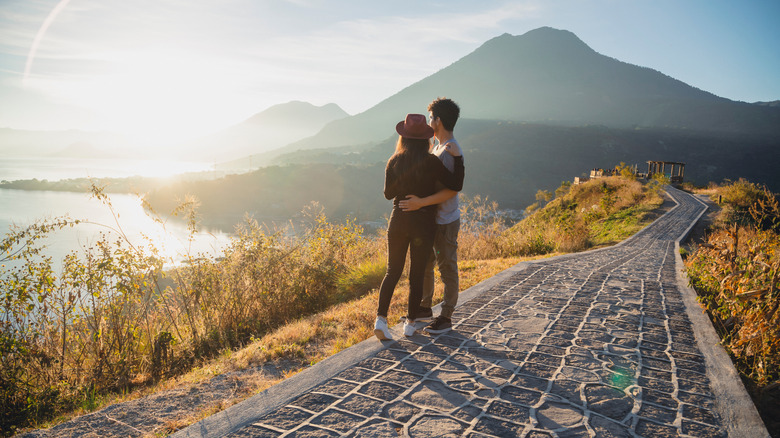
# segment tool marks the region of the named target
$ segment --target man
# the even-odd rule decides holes
[[[413,211],[428,205],[438,204],[436,220],[436,231],[431,259],[427,266],[418,318],[432,317],[431,307],[434,289],[434,260],[438,266],[444,286],[443,302],[440,315],[433,319],[424,330],[433,334],[444,333],[452,328],[451,318],[458,300],[459,286],[457,259],[457,241],[460,223],[460,213],[457,192],[449,189],[443,189],[433,195],[423,198],[418,198],[412,195],[405,200],[400,201],[399,205],[403,211]],[[455,125],[459,117],[460,109],[456,103],[446,98],[439,98],[428,104],[429,124],[433,129],[437,141],[431,152],[436,155],[451,172],[454,168],[454,160],[451,154],[446,153],[446,147],[456,148],[462,156],[462,151],[453,133]]]

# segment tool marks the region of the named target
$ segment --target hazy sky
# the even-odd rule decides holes
[[[548,0],[484,1],[462,0],[376,2],[357,0],[0,0],[0,127],[23,129],[65,129],[108,130],[131,133],[143,140],[164,142],[214,131],[239,122],[275,104],[301,99],[318,105],[334,102],[351,114],[360,113],[415,82],[442,69],[503,32],[518,35],[544,25],[573,32],[594,50],[626,62],[653,68],[696,87],[730,99],[750,102],[780,100],[780,0]]]

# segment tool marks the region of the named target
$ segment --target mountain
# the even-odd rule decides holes
[[[313,135],[328,123],[349,116],[340,107],[332,103],[317,107],[309,103],[296,101],[273,106],[236,125],[188,144],[186,148],[186,157],[190,160],[201,160],[225,162],[279,148],[285,145]]]
[[[78,157],[89,156],[95,158],[109,158],[117,156],[120,152],[106,152],[109,151],[130,151],[128,140],[122,135],[105,132],[94,132],[75,130],[43,131],[21,130],[6,128],[0,128],[0,155],[7,157],[56,156],[73,156]],[[83,155],[89,149],[89,155]]]
[[[448,96],[460,104],[463,118],[488,120],[492,119],[572,126],[601,125],[613,128],[649,128],[660,127],[716,132],[748,132],[752,134],[780,137],[780,108],[732,101],[695,88],[652,69],[629,64],[597,53],[571,32],[544,27],[516,36],[505,34],[489,40],[473,52],[434,74],[406,88],[362,113],[330,123],[317,135],[285,147],[282,152],[319,147],[347,146],[372,140],[380,141],[394,134],[394,124],[409,112],[426,113],[426,105],[437,96]]]
[[[116,158],[116,153],[106,151],[90,142],[86,141],[78,141],[67,146],[66,148],[52,154],[51,156],[73,158]]]

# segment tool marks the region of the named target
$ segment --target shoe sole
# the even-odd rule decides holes
[[[430,322],[434,319],[433,316],[427,316],[425,317],[417,317],[415,320],[415,322]],[[406,320],[406,316],[401,316],[400,319],[400,321],[404,321]]]
[[[426,327],[424,330],[428,333],[435,334],[439,334],[447,332],[453,329],[450,327],[443,329],[430,329]]]
[[[379,329],[375,329],[374,332],[375,336],[380,340],[393,340],[393,338],[391,337],[386,336],[383,331]]]

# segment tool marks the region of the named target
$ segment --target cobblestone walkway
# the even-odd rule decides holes
[[[386,348],[231,432],[229,437],[334,437],[338,436],[485,437],[720,437],[726,435],[706,371],[706,366],[678,287],[675,263],[675,241],[688,230],[706,207],[686,193],[669,190],[680,205],[628,241],[615,247],[533,263],[458,307],[453,319],[455,326],[451,332],[435,336],[421,334],[387,343]]]

